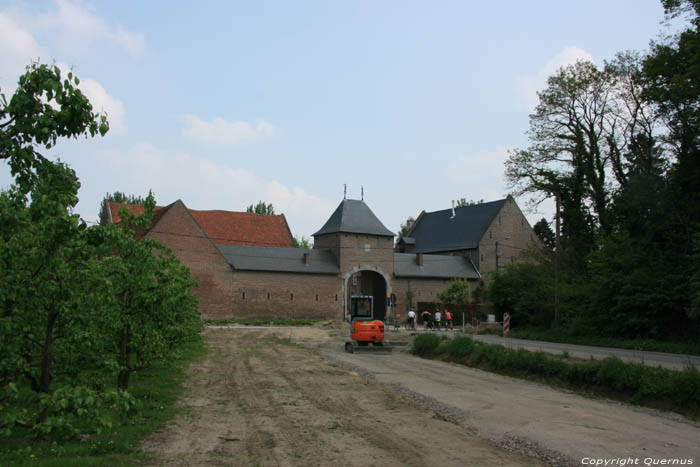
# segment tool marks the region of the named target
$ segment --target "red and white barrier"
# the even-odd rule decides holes
[[[510,316],[508,313],[504,313],[503,320],[503,335],[507,335],[510,328]]]

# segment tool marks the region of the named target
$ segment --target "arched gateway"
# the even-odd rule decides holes
[[[343,302],[344,318],[348,319],[352,295],[373,296],[373,319],[385,320],[387,311],[387,296],[392,292],[391,279],[394,273],[393,233],[386,228],[363,201],[344,199],[321,229],[314,234],[314,248],[330,250],[338,260],[340,275],[343,279]]]

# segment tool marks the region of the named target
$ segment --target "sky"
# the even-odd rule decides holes
[[[537,91],[545,87],[547,77],[562,66],[585,58],[601,65],[621,50],[647,51],[650,42],[667,29],[660,0],[512,1],[489,2],[437,1],[160,1],[0,0],[0,90],[9,98],[26,66],[32,61],[56,64],[81,78],[80,87],[98,111],[106,111],[111,128],[105,137],[62,140],[48,155],[68,163],[77,172],[81,185],[76,213],[95,223],[104,194],[117,191],[144,196],[152,189],[159,206],[181,199],[190,209],[243,211],[260,200],[272,203],[277,213],[284,213],[294,235],[308,237],[319,230],[343,198],[345,183],[348,198],[364,200],[378,217],[394,233],[409,216],[449,208],[453,199],[494,201],[508,195],[503,164],[510,149],[527,147],[528,116],[537,104]],[[546,203],[536,211],[528,210],[525,199],[515,198],[532,225],[543,216],[551,220],[552,210]],[[6,164],[0,161],[0,189],[13,183]]]

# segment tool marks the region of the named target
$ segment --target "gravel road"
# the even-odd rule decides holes
[[[344,353],[339,341],[327,344],[319,350],[329,360],[373,378],[377,381],[426,404],[444,417],[468,428],[480,436],[495,441],[505,447],[532,454],[553,465],[581,465],[593,459],[637,459],[637,465],[659,460],[693,460],[694,465],[700,464],[700,425],[678,415],[601,400],[590,399],[537,384],[448,363],[423,359],[401,352],[386,356]]]

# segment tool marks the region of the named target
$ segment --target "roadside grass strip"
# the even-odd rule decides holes
[[[700,356],[700,343],[697,339],[693,340],[665,341],[653,339],[622,339],[607,337],[596,336],[576,335],[568,333],[564,331],[531,329],[523,329],[511,330],[510,337],[521,339],[580,345],[617,348],[622,349],[693,355]]]
[[[498,344],[490,344],[476,341],[466,336],[458,336],[452,339],[431,334],[416,335],[412,349],[413,354],[426,358],[433,358],[457,363],[509,376],[531,380],[589,395],[604,397],[638,405],[676,412],[700,421],[700,372],[693,366],[680,371],[676,371],[659,367],[651,367],[638,363],[627,363],[616,357],[579,362],[569,361],[567,355],[552,355],[541,351],[533,352],[522,349],[510,349]]]
[[[133,376],[129,386],[129,392],[136,401],[136,410],[131,416],[126,416],[115,409],[112,413],[105,414],[111,418],[112,426],[108,433],[79,435],[77,439],[60,439],[50,434],[39,437],[23,428],[15,428],[10,437],[0,438],[0,466],[48,466],[52,467],[77,466],[131,466],[145,459],[139,448],[140,441],[143,437],[160,428],[180,410],[175,404],[184,389],[185,369],[191,360],[204,355],[207,352],[201,339],[187,344],[179,359],[168,362],[161,362],[148,369],[136,372]]]

